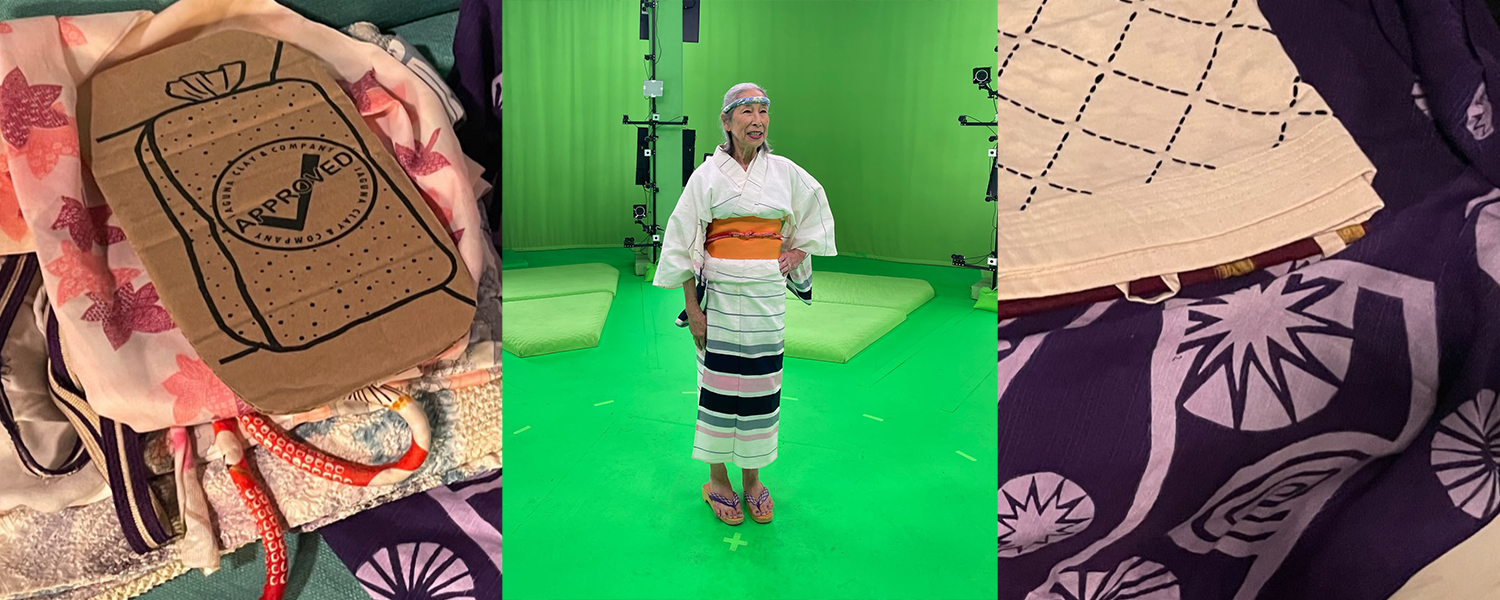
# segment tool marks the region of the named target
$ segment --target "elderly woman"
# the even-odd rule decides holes
[[[815,179],[790,160],[772,153],[768,142],[769,100],[761,86],[744,82],[729,89],[720,116],[725,142],[693,173],[668,222],[654,285],[669,289],[683,287],[686,307],[676,323],[689,329],[697,348],[699,401],[693,458],[709,463],[711,476],[701,495],[721,521],[734,526],[745,520],[740,500],[730,481],[725,463],[733,462],[741,468],[744,497],[752,518],[759,523],[771,522],[773,503],[759,472],[776,458],[782,367],[786,289],[805,302],[811,303],[811,255],[835,256],[834,223],[823,189]]]

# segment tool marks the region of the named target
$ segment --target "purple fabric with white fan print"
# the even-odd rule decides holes
[[[1307,3],[1264,0],[1259,5],[1304,79],[1318,90],[1379,171],[1373,184],[1387,206],[1370,220],[1366,237],[1329,259],[1299,262],[1184,290],[1177,298],[1155,305],[1115,302],[1028,316],[1000,323],[999,598],[1033,600],[1384,600],[1420,569],[1489,523],[1500,510],[1500,195],[1500,148],[1488,92],[1500,88],[1500,31],[1478,0]]]
[[[1190,290],[1157,306],[1118,302],[1071,310],[1062,326],[1021,318],[1001,325],[999,579],[1001,598],[1197,600],[1385,599],[1417,570],[1479,529],[1500,511],[1500,352],[1500,193],[1472,174],[1407,210],[1334,258],[1291,265]]]
[[[501,472],[497,472],[437,488],[365,511],[319,530],[331,549],[348,568],[374,600],[488,600],[501,598]]]

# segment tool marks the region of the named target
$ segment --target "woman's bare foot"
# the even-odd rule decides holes
[[[742,469],[742,482],[748,504],[748,508],[758,521],[763,521],[773,513],[774,503],[767,490],[761,483],[758,476],[758,469]]]
[[[710,471],[709,492],[734,506],[727,505],[710,497],[709,503],[718,517],[722,520],[729,522],[741,521],[744,517],[744,513],[736,501],[738,496],[729,481],[727,475],[727,470],[723,464],[710,464]]]

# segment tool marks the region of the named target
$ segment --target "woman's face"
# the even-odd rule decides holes
[[[768,133],[769,119],[768,105],[756,103],[747,103],[735,107],[721,117],[724,127],[730,134],[736,148],[759,148]],[[751,89],[738,94],[735,99],[748,97],[765,96],[765,91],[757,89]]]

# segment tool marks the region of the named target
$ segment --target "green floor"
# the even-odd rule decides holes
[[[775,523],[728,526],[717,521],[699,496],[708,468],[690,458],[696,409],[693,345],[689,334],[671,323],[684,304],[681,291],[656,289],[632,274],[632,254],[622,249],[513,253],[533,267],[601,261],[621,269],[621,281],[599,347],[522,359],[506,354],[506,599],[511,600],[593,598],[993,598],[997,592],[992,529],[996,478],[994,313],[973,310],[967,287],[979,278],[974,271],[838,257],[815,259],[814,269],[928,279],[938,295],[845,365],[788,358],[785,363],[779,459],[761,474],[777,501]]]

